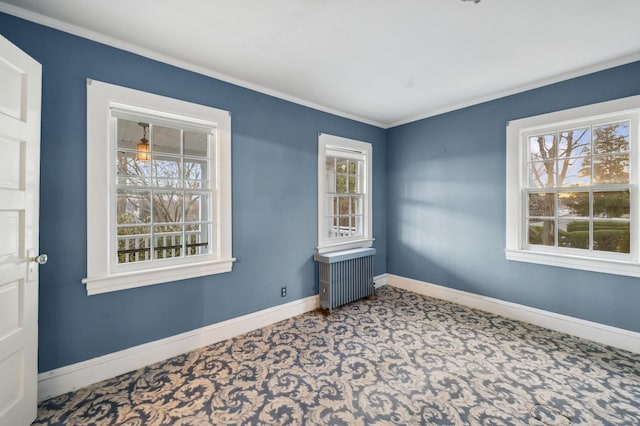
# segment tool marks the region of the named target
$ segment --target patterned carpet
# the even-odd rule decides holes
[[[315,311],[76,391],[41,403],[35,424],[62,425],[168,425],[295,424],[368,425],[372,424],[487,425],[640,424],[640,356],[534,326],[390,287],[379,288],[376,297],[336,309],[330,317]]]

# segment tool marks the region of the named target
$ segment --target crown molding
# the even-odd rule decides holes
[[[392,122],[381,122],[369,119],[299,98],[295,96],[230,76],[212,69],[189,63],[152,50],[52,18],[0,1],[0,11],[32,22],[126,51],[154,60],[219,80],[316,110],[384,129],[388,129],[501,98],[611,68],[640,60],[640,51],[635,53],[556,75],[512,88],[469,99],[464,101],[447,105]]]
[[[9,4],[0,1],[0,12],[8,14],[32,22],[116,48],[189,71],[193,72],[228,83],[287,101],[316,110],[381,128],[387,128],[386,124],[382,123],[332,108],[299,98],[295,96],[230,76],[212,69],[174,58],[156,51],[74,25],[31,11]]]
[[[567,72],[555,75],[554,76],[504,90],[495,92],[484,96],[477,97],[461,102],[452,104],[431,110],[422,114],[413,116],[390,123],[386,125],[386,129],[403,125],[475,105],[542,87],[574,78],[583,76],[600,71],[638,61],[640,60],[640,51],[632,54],[599,63]]]

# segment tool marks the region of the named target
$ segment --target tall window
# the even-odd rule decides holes
[[[211,187],[216,185],[210,179],[210,163],[209,146],[214,145],[215,129],[185,129],[187,122],[180,127],[169,127],[154,123],[146,117],[140,117],[134,121],[116,117],[117,137],[116,210],[113,224],[116,229],[117,264],[211,254],[215,248],[210,244],[214,218],[210,207]]]
[[[230,121],[228,112],[93,81],[88,87],[88,276],[84,281],[90,294],[230,271],[232,266],[230,228]]]
[[[514,121],[509,124],[507,135],[507,257],[513,259],[631,275],[640,274],[638,253],[637,170],[638,124],[640,96]]]
[[[324,252],[343,249],[362,247],[370,247],[372,243],[371,230],[371,144],[330,135],[321,134],[319,138],[319,237],[318,252]]]
[[[527,228],[528,244],[555,247],[573,248],[582,250],[618,253],[630,253],[630,204],[629,155],[630,147],[629,120],[595,124],[576,129],[562,130],[540,134],[534,131],[526,135],[528,150],[528,182],[525,189],[527,196]]]

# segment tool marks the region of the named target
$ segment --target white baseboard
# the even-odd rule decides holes
[[[314,310],[320,305],[318,295],[270,308],[173,336],[39,374],[38,401],[47,399],[178,355]],[[513,303],[390,274],[382,274],[374,277],[375,288],[388,285],[526,322],[630,351],[640,354],[640,333],[609,326]]]
[[[388,274],[385,273],[374,277],[374,287],[377,288],[384,286],[388,284],[387,279]]]
[[[391,274],[386,274],[387,284],[396,287],[424,295],[460,304],[510,318],[526,322],[579,337],[600,343],[627,350],[636,353],[640,353],[640,333],[585,320],[497,299],[483,296]]]
[[[316,295],[221,322],[159,340],[151,342],[39,374],[38,379],[38,402],[109,378],[221,341],[234,337],[265,326],[311,311],[319,307],[319,297]]]

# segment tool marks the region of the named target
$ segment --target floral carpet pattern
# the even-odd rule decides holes
[[[387,286],[377,290],[376,296],[334,310],[331,315],[311,312],[40,403],[36,425],[234,425],[255,424],[332,425],[415,424],[438,425],[640,425],[640,355],[597,344],[521,322]]]

